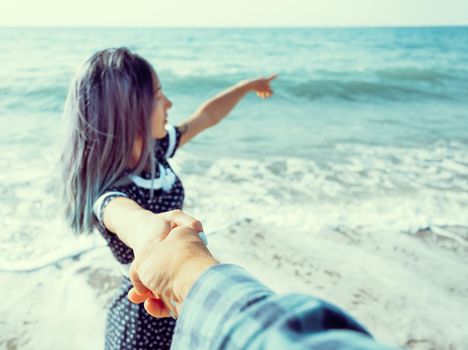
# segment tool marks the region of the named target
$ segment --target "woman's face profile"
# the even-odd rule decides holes
[[[165,126],[167,122],[168,113],[167,112],[172,106],[172,102],[166,97],[162,90],[161,84],[158,77],[155,74],[155,107],[153,111],[151,119],[152,137],[155,138],[163,138],[166,134]]]

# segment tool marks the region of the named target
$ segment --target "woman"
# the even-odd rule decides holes
[[[67,98],[65,113],[70,127],[62,157],[64,193],[66,206],[66,217],[75,233],[90,232],[96,227],[106,240],[115,258],[123,267],[132,262],[136,250],[140,249],[160,231],[161,225],[166,225],[171,214],[158,214],[183,208],[184,190],[182,184],[169,165],[168,160],[175,152],[202,131],[216,124],[227,115],[238,102],[250,91],[255,91],[260,98],[271,97],[270,83],[276,76],[240,82],[204,103],[188,120],[175,127],[166,124],[171,102],[164,94],[161,83],[155,71],[146,60],[124,48],[101,50],[87,60],[74,79]],[[133,304],[126,298],[131,286],[129,278],[123,278],[121,287],[109,310],[106,325],[105,349],[169,349],[175,322],[173,318],[156,319],[148,315],[142,306]]]

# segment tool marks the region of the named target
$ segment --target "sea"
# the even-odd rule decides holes
[[[454,285],[461,288],[455,298],[468,302],[468,276],[466,272],[468,240],[468,27],[410,27],[406,28],[0,28],[0,269],[12,271],[37,267],[95,243],[95,238],[73,236],[60,215],[61,204],[56,192],[57,178],[56,164],[62,136],[62,111],[69,84],[78,65],[99,49],[124,46],[146,58],[154,67],[173,106],[169,111],[169,122],[176,125],[189,117],[203,102],[242,80],[279,74],[272,84],[274,95],[264,101],[252,93],[246,96],[224,120],[201,134],[179,150],[171,163],[185,186],[186,194],[185,210],[202,221],[209,239],[218,240],[239,228],[261,227],[274,237],[309,245],[313,237],[351,233],[358,241],[370,235],[401,248],[401,239],[417,239],[424,247],[424,256],[439,263],[429,269],[460,276]],[[453,331],[454,348],[461,348],[463,332]],[[444,269],[440,254],[446,254],[453,265]],[[435,301],[442,295],[438,290],[427,287]],[[441,342],[440,349],[451,344]]]

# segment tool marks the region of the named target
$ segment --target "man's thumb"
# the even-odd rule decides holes
[[[134,286],[134,287],[138,294],[146,294],[149,292],[151,293],[150,289],[145,286],[140,279],[138,273],[135,261],[131,264],[129,271],[129,276],[131,281]]]

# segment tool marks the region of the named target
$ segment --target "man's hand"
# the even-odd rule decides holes
[[[185,214],[179,210],[172,218],[177,224],[162,240],[153,240],[135,254],[135,259],[130,268],[130,278],[134,286],[127,295],[131,301],[137,303],[144,303],[145,310],[154,317],[162,317],[175,316],[179,314],[181,305],[191,287],[202,273],[217,262],[210,254],[199,234],[198,229],[193,229],[192,226],[199,227],[197,220],[195,224],[190,217],[184,218]],[[183,225],[187,223],[190,227]]]

